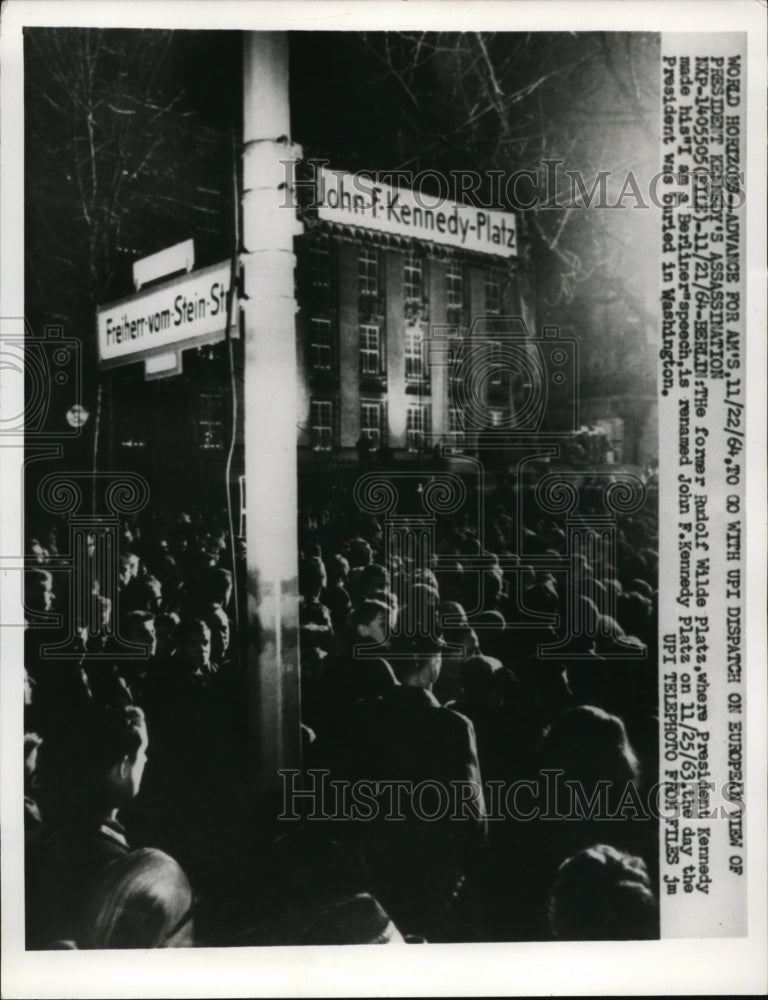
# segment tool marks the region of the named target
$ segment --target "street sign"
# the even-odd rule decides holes
[[[517,220],[514,213],[472,207],[421,192],[377,182],[369,176],[321,168],[316,171],[316,202],[318,217],[328,222],[430,241],[474,252],[509,258],[518,257],[517,234]]]
[[[156,355],[168,355],[172,348],[197,346],[218,342],[225,338],[228,288],[230,283],[231,263],[226,261],[175,278],[118,301],[97,308],[97,334],[99,365],[103,368],[125,365]],[[238,309],[235,301],[232,311],[232,335],[237,336]]]
[[[172,246],[134,262],[133,267],[133,275],[135,287],[138,291],[142,286],[159,279],[173,275],[181,271],[190,272],[194,266],[194,241],[191,239]]]

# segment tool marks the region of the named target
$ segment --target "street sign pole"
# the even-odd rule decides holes
[[[278,189],[285,176],[285,163],[301,155],[290,143],[287,34],[279,32],[251,32],[244,35],[243,288],[245,375],[245,443],[248,585],[247,663],[249,722],[254,779],[257,791],[273,794],[281,788],[279,769],[299,767],[301,757],[299,683],[296,431],[296,348],[293,238],[299,230],[295,210],[286,205],[286,191]]]

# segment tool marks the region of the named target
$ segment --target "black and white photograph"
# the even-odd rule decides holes
[[[749,3],[669,3],[669,25],[650,3],[601,4],[579,23],[579,4],[417,4],[139,4],[123,14],[106,4],[12,3],[5,7],[3,118],[2,420],[3,942],[7,996],[396,995],[566,993],[586,966],[586,993],[762,992],[765,873],[765,11]],[[373,944],[428,945],[379,953]]]

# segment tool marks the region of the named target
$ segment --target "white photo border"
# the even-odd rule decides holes
[[[746,813],[749,854],[749,934],[747,938],[617,943],[530,943],[445,945],[384,951],[376,947],[224,949],[141,952],[23,952],[22,726],[18,708],[22,700],[21,574],[4,562],[0,574],[3,626],[0,632],[0,731],[2,735],[2,994],[7,997],[116,997],[538,995],[590,995],[762,993],[766,990],[766,732],[766,385],[766,205],[766,9],[754,0],[591,2],[392,2],[346,3],[329,0],[286,2],[206,0],[117,3],[52,0],[11,0],[4,5],[1,24],[0,201],[0,315],[24,316],[23,82],[22,29],[33,25],[265,30],[449,29],[538,30],[748,31],[748,79],[748,340],[747,553],[747,764],[749,807]],[[19,476],[22,448],[0,447],[0,555],[20,552],[18,527],[21,523]],[[1,373],[5,412],[21,412],[21,383]]]

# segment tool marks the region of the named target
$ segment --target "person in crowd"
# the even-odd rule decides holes
[[[303,564],[300,576],[300,584],[299,621],[301,628],[312,628],[314,643],[324,649],[323,642],[327,643],[333,634],[331,618],[328,608],[320,602],[320,596],[327,584],[327,577],[324,564],[319,557],[313,556]]]
[[[427,637],[399,637],[394,648],[392,664],[400,684],[377,698],[358,701],[350,714],[343,757],[334,770],[341,778],[383,782],[378,821],[361,823],[359,831],[365,855],[378,877],[378,898],[408,932],[424,934],[429,940],[451,939],[456,904],[464,880],[485,840],[485,809],[474,729],[469,719],[439,704],[431,690],[440,673],[442,642]],[[407,789],[422,788],[418,799],[407,793],[403,797],[403,822],[391,822],[390,782],[405,782]],[[442,797],[457,794],[461,789],[462,805],[458,810]]]
[[[87,893],[101,870],[112,861],[129,854],[130,848],[125,829],[120,821],[120,812],[139,792],[147,759],[148,737],[144,715],[138,706],[108,707],[94,705],[73,720],[71,728],[44,742],[39,764],[39,804],[47,840],[34,859],[30,882],[28,933],[38,947],[53,937],[76,937],[75,926]]]
[[[156,683],[154,659],[157,647],[157,640],[155,626],[155,617],[151,612],[144,610],[137,610],[126,615],[124,626],[124,639],[138,648],[135,658],[119,661],[116,669],[123,680],[131,697],[132,703],[145,707],[147,702],[152,696]]]
[[[461,666],[467,659],[481,653],[480,641],[476,632],[466,621],[466,617],[461,608],[462,617],[445,611],[445,605],[441,605],[440,612],[441,621],[463,620],[464,624],[442,628],[442,637],[446,645],[442,651],[441,670],[433,690],[436,696],[441,703],[458,698],[461,692]]]
[[[395,619],[390,606],[379,600],[364,600],[351,612],[345,631],[338,636],[332,654],[323,660],[322,668],[313,679],[308,677],[303,689],[307,702],[305,716],[319,735],[331,734],[353,704],[361,698],[377,696],[398,682],[385,656],[387,643]]]
[[[189,880],[177,862],[160,850],[146,848],[134,851],[114,860],[105,867],[93,884],[86,902],[77,940],[80,949],[143,949],[191,947],[194,943],[195,900]]]
[[[205,623],[208,627],[211,635],[211,657],[213,661],[221,666],[227,663],[230,645],[231,629],[230,619],[221,606],[215,606],[206,616]]]
[[[42,834],[42,820],[37,802],[37,765],[39,750],[42,743],[41,737],[36,733],[27,731],[24,735],[24,802],[25,840],[28,845],[30,839],[39,840]]]
[[[588,797],[593,794],[599,783],[606,783],[608,807],[615,807],[623,795],[627,785],[639,779],[639,765],[622,719],[594,706],[582,705],[566,711],[558,717],[545,734],[541,750],[542,768],[563,772],[564,780],[576,782]]]
[[[401,797],[404,822],[334,822],[344,858],[362,856],[369,877],[342,885],[329,855],[309,853],[330,883],[312,912],[297,912],[272,934],[271,943],[377,940],[386,913],[401,931],[437,940],[530,939],[549,935],[550,890],[564,861],[600,846],[654,863],[654,826],[616,817],[598,828],[591,820],[522,822],[509,816],[486,832],[485,809],[494,781],[538,780],[541,796],[577,785],[587,798],[607,784],[610,808],[655,772],[658,727],[656,660],[658,530],[649,511],[617,517],[617,547],[572,557],[575,578],[557,568],[569,545],[565,518],[537,509],[534,485],[517,486],[500,468],[496,483],[435,523],[435,555],[426,563],[384,550],[384,518],[357,511],[352,486],[341,473],[299,515],[301,712],[304,767],[323,766],[339,778],[385,782],[376,803],[386,815],[390,786],[421,787],[420,798]],[[249,866],[262,875],[273,855],[254,848],[246,771],[244,699],[234,698],[242,661],[235,606],[244,607],[244,539],[236,539],[234,562],[228,523],[220,511],[155,507],[124,524],[116,603],[101,613],[102,628],[84,642],[82,658],[53,661],[40,650],[64,637],[49,615],[69,608],[68,583],[42,520],[37,527],[36,565],[26,573],[27,640],[24,665],[30,682],[24,722],[39,763],[26,795],[38,810],[29,853],[28,904],[30,941],[76,940],[80,947],[103,947],[72,929],[72,890],[89,857],[91,870],[105,867],[104,845],[120,844],[120,822],[127,824],[131,843],[153,845],[177,859],[207,900],[218,892],[225,913],[234,874]],[[94,713],[122,719],[145,707],[152,736],[152,753],[138,796],[130,798],[116,734],[108,754],[92,734]],[[103,660],[112,617],[122,638],[133,638],[155,655],[142,661]],[[441,816],[442,788],[462,787],[462,823]],[[577,516],[599,510],[598,485],[586,479]],[[569,622],[571,585],[579,596],[578,622]],[[559,653],[564,620],[577,640]],[[568,871],[555,910],[567,912]],[[646,644],[647,654],[627,660],[626,651]],[[126,888],[121,905],[133,911],[133,890]],[[131,857],[126,831],[120,856]],[[146,947],[165,946],[152,934]],[[522,809],[537,797],[516,799]],[[274,904],[262,916],[274,919]]]
[[[167,670],[173,653],[176,647],[176,636],[180,621],[179,615],[174,612],[167,612],[156,616],[155,621],[156,647],[155,660],[160,674]]]
[[[568,941],[641,940],[657,938],[659,933],[659,914],[658,901],[653,891],[647,867],[642,858],[628,854],[606,844],[595,844],[568,858],[559,866],[550,895],[548,912],[551,931],[555,939]]]
[[[140,578],[140,570],[141,564],[139,556],[135,553],[130,551],[122,551],[118,559],[118,581],[117,604],[118,620],[121,625],[128,614],[133,611],[143,610],[147,600],[147,595]]]
[[[358,603],[362,598],[362,575],[364,568],[374,562],[374,554],[371,544],[365,539],[357,536],[348,542],[345,554],[350,566],[350,570],[347,580],[347,588],[353,603]]]
[[[343,629],[352,606],[350,598],[346,588],[346,582],[350,569],[348,561],[339,554],[334,554],[326,564],[327,576],[327,583],[320,596],[320,601],[329,610],[334,633],[339,634]]]
[[[227,614],[232,601],[233,583],[231,572],[222,565],[205,565],[196,576],[186,582],[184,598],[181,603],[182,617],[195,617],[206,619],[215,611],[222,610]]]
[[[53,578],[48,571],[40,569],[28,569],[25,573],[25,607],[28,613],[47,613],[53,609],[55,597],[53,590]]]
[[[388,570],[383,565],[372,563],[362,569],[359,581],[359,595],[362,600],[371,599],[378,593],[388,593],[390,590],[390,575]]]
[[[172,671],[176,685],[187,686],[191,685],[209,687],[218,670],[218,665],[212,660],[211,631],[205,622],[196,618],[186,618],[180,624],[176,633],[176,648],[172,656]]]
[[[468,718],[475,729],[483,782],[500,780],[510,782],[523,776],[525,769],[525,728],[517,717],[523,708],[517,678],[496,658],[476,653],[465,659],[460,668],[460,693],[458,698],[447,703],[448,707]]]

